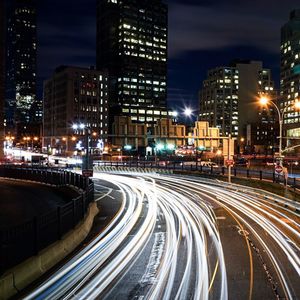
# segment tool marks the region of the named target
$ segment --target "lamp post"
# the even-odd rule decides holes
[[[222,150],[218,149],[220,150],[217,150],[216,154],[217,158],[218,166],[220,165],[220,158],[222,154]]]
[[[231,162],[229,162],[231,157],[231,147],[230,149],[231,143],[231,134],[229,134],[228,137],[228,153],[227,157],[228,161],[228,183],[231,183]]]
[[[85,140],[86,149],[85,158],[82,165],[83,176],[90,177],[94,176],[93,175],[93,170],[90,170],[90,165],[91,165],[90,161],[89,148],[89,133],[90,135],[89,127],[82,123],[80,124],[73,124],[72,128],[77,131],[80,130],[82,130],[84,134]]]
[[[10,145],[12,148],[13,144],[13,141],[14,143],[15,137],[13,136],[9,136],[11,135],[5,137],[6,143],[6,148],[9,148]]]
[[[243,154],[244,152],[244,147],[245,149],[244,145],[245,139],[246,138],[242,137],[240,139],[240,149],[239,150],[240,154]]]
[[[293,106],[297,109],[300,109],[300,102],[297,100],[292,104],[285,106],[281,111],[277,104],[270,99],[265,96],[262,96],[259,101],[262,106],[267,106],[269,103],[274,106],[278,114],[279,124],[279,153],[280,165],[282,165],[282,149],[283,129],[283,124],[284,116],[287,110],[292,106]]]

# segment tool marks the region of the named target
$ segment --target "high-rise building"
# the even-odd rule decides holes
[[[97,69],[107,69],[111,78],[109,86],[110,90],[110,123],[112,124],[114,116],[119,115],[131,116],[132,122],[145,122],[148,124],[154,124],[157,119],[167,116],[166,102],[167,92],[167,65],[168,31],[168,12],[167,5],[160,0],[98,0],[97,13]]]
[[[219,67],[208,71],[208,78],[204,80],[202,89],[200,92],[200,110],[199,119],[202,120],[208,121],[211,126],[219,127],[221,136],[227,136],[230,134],[233,136],[238,136],[239,125],[238,120],[239,120],[238,101],[239,77],[239,73],[236,68],[226,67]]]
[[[293,104],[297,99],[300,100],[300,9],[296,9],[291,12],[290,19],[281,29],[281,74],[280,78],[281,98],[280,105],[281,109],[286,108],[286,113],[284,117],[284,128],[287,132],[287,136],[294,137],[300,137],[300,113],[293,108]]]
[[[5,92],[5,85],[4,87],[5,79],[5,13],[4,0],[0,0],[0,159],[2,159],[3,155],[3,150],[4,128],[4,112]]]
[[[20,135],[26,131],[26,127],[32,120],[32,108],[36,98],[36,76],[37,68],[36,64],[37,50],[37,36],[36,19],[37,15],[36,8],[36,0],[14,0],[9,3],[7,23],[7,47],[6,98],[6,120],[8,128],[15,128]]]
[[[258,99],[260,94],[267,94],[276,102],[276,96],[270,70],[262,68],[262,62],[256,61],[234,61],[227,67],[220,67],[213,69],[208,72],[208,77],[203,83],[203,87],[199,94],[200,106],[200,112],[199,116],[200,120],[207,120],[211,126],[220,128],[220,134],[227,137],[230,133],[234,137],[238,137],[243,140],[249,145],[253,145],[274,144],[274,111],[271,106],[268,111],[258,106]],[[252,132],[248,133],[250,124]],[[270,140],[268,143],[266,139]]]
[[[88,69],[76,67],[69,67],[64,66],[57,68],[53,76],[44,83],[44,123],[43,121],[44,130],[43,145],[45,149],[55,149],[59,152],[69,152],[75,150],[75,146],[80,140],[83,144],[83,131],[74,130],[72,125],[77,124],[77,125],[84,124],[93,135],[93,139],[90,146],[95,149],[98,140],[106,141],[108,130],[108,76],[106,72],[98,71],[93,68]]]

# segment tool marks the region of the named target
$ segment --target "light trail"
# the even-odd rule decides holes
[[[200,180],[198,182],[194,180],[189,182],[185,179],[179,180],[178,178],[172,179],[164,176],[164,180],[173,184],[180,185],[182,189],[186,190],[190,189],[197,192],[204,197],[209,197],[212,202],[216,202],[223,206],[243,222],[259,241],[267,253],[278,275],[283,290],[285,294],[286,299],[295,299],[296,294],[293,290],[293,286],[290,285],[290,280],[284,271],[284,267],[280,261],[272,252],[257,230],[245,219],[245,215],[249,218],[265,232],[267,232],[285,256],[296,273],[300,277],[300,262],[299,251],[300,253],[299,243],[300,239],[299,226],[295,219],[290,217],[290,213],[278,211],[273,204],[274,196],[279,201],[283,200],[278,196],[272,195],[272,200],[268,199],[267,194],[263,201],[254,194],[253,190],[245,188],[243,192],[234,189],[237,187],[230,188],[225,184],[216,184],[210,181]],[[284,202],[289,202],[289,206],[298,205],[284,198]],[[296,237],[290,243],[289,235]],[[284,223],[278,216],[289,221]],[[278,222],[284,228],[284,232],[277,224]],[[248,190],[252,192],[249,194],[244,192]],[[293,228],[294,225],[297,229]]]
[[[279,203],[287,203],[291,207],[296,204],[286,199],[269,193],[258,192],[254,189],[221,183],[216,181],[176,176],[141,175],[127,176],[96,173],[95,185],[99,179],[102,186],[105,181],[118,187],[122,197],[122,207],[114,219],[96,239],[29,295],[24,299],[87,299],[104,298],[108,288],[112,290],[117,283],[134,265],[139,256],[155,234],[155,229],[161,222],[164,226],[163,239],[159,239],[162,253],[156,262],[154,255],[151,262],[158,265],[154,268],[148,267],[156,272],[151,275],[151,281],[141,297],[145,299],[228,299],[228,287],[226,265],[218,224],[214,211],[215,206],[224,208],[233,218],[243,232],[248,251],[250,273],[249,300],[252,296],[253,282],[253,263],[249,239],[245,233],[245,229],[254,236],[272,263],[286,298],[291,300],[295,295],[291,279],[285,271],[282,263],[265,240],[261,233],[265,231],[277,246],[277,251],[286,258],[296,274],[300,275],[299,241],[300,237],[298,221],[295,214],[284,208],[278,210]],[[141,281],[148,277],[141,273]]]

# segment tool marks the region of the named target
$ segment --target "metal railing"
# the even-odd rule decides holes
[[[60,206],[41,215],[37,216],[30,220],[26,221],[19,225],[0,229],[0,273],[13,266],[36,254],[41,250],[58,240],[65,234],[77,225],[84,217],[88,209],[89,205],[94,199],[94,185],[91,180],[80,175],[62,170],[53,170],[34,168],[4,166],[0,166],[0,177],[27,180],[58,186],[72,186],[80,189],[81,193],[75,198],[70,200],[67,204]]]
[[[114,167],[119,168],[123,167],[136,168],[151,168],[168,170],[177,171],[184,171],[199,172],[204,174],[228,176],[228,169],[225,167],[204,166],[199,163],[183,161],[171,161],[167,162],[161,161],[153,162],[155,161],[126,161],[122,162],[118,161],[113,161],[109,162],[97,162],[94,166],[101,167]],[[273,170],[257,170],[244,168],[242,167],[238,168],[235,167],[231,169],[232,177],[241,178],[249,178],[261,180],[265,180],[280,184],[286,184],[290,186],[295,189],[300,189],[300,178],[290,177],[285,178],[285,176],[276,174]]]

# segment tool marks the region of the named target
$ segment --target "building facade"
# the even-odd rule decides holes
[[[193,149],[204,149],[212,153],[219,149],[221,145],[221,141],[219,132],[219,128],[210,127],[208,122],[204,121],[197,121],[188,133],[185,125],[176,123],[172,120],[166,118],[157,120],[156,124],[154,124],[154,134],[149,134],[147,123],[133,123],[130,117],[126,116],[116,116],[113,125],[113,146],[123,150],[131,154],[153,155],[156,154],[170,154],[176,150],[177,154],[183,152],[185,148],[193,147]],[[130,149],[130,151],[126,151],[126,149]]]
[[[277,100],[272,79],[270,70],[263,68],[262,62],[256,61],[234,61],[227,67],[221,67],[213,69],[208,72],[208,77],[203,83],[203,87],[199,94],[200,108],[199,119],[208,121],[211,125],[220,129],[220,136],[226,136],[231,135],[239,140],[245,141],[245,145],[250,146],[268,144],[274,144],[275,129],[274,124],[274,109],[271,107],[265,108],[259,107],[258,100],[262,94],[267,95],[273,100]],[[252,132],[249,136],[247,129],[251,124]]]
[[[26,132],[26,128],[29,123],[33,121],[32,115],[35,113],[32,111],[36,98],[36,80],[37,66],[36,62],[37,56],[37,5],[35,0],[14,0],[9,2],[7,21],[7,46],[6,97],[6,121],[9,131],[12,128],[17,128],[18,133]]]
[[[69,67],[63,66],[57,68],[53,76],[44,83],[44,120],[43,124],[44,130],[43,145],[44,149],[49,151],[53,149],[57,152],[72,152],[81,145],[78,144],[84,144],[83,137],[86,132],[83,130],[74,130],[73,125],[77,125],[84,124],[92,138],[91,147],[96,149],[99,142],[106,143],[108,130],[108,74],[105,72],[98,71],[93,68],[89,69],[74,67]]]
[[[160,0],[98,0],[97,5],[97,69],[107,69],[110,76],[110,81],[109,85],[110,91],[110,105],[111,125],[114,120],[114,116],[119,115],[131,116],[132,121],[142,123],[153,124],[159,119],[167,116],[166,102],[167,94],[167,62],[168,40],[168,10],[166,5]]]
[[[113,129],[112,134],[113,132],[112,144],[117,146],[122,149],[127,146],[129,146],[131,150],[139,152],[139,149],[144,149],[148,146],[147,133],[147,123],[133,123],[130,117],[126,116],[115,116],[113,125]]]
[[[192,136],[194,140],[194,142],[193,143],[195,147],[208,149],[211,151],[213,151],[219,148],[221,143],[220,142],[220,129],[216,127],[210,127],[209,123],[205,121],[196,121],[192,130]]]
[[[236,68],[226,67],[220,67],[208,71],[208,78],[204,80],[202,89],[199,96],[200,104],[199,120],[204,120],[216,127],[219,127],[221,136],[227,136],[230,134],[233,136],[238,136],[239,126],[238,128],[239,112],[238,102],[239,96],[239,73]]]
[[[291,12],[289,21],[281,28],[281,66],[280,81],[281,95],[280,108],[282,109],[286,108],[286,113],[284,117],[284,130],[287,131],[287,136],[292,137],[300,137],[300,112],[295,110],[292,106],[295,100],[300,100],[300,9],[297,9]]]

